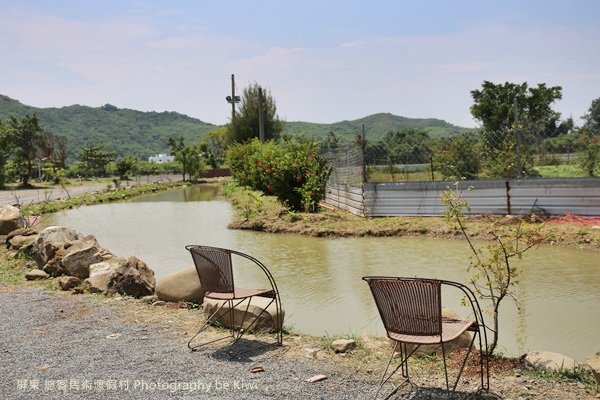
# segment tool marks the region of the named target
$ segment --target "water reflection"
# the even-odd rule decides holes
[[[250,254],[265,263],[274,275],[281,292],[286,314],[286,323],[303,332],[320,335],[327,334],[372,332],[383,335],[383,329],[367,285],[361,278],[367,275],[425,276],[464,282],[470,254],[464,242],[409,238],[315,238],[228,230],[227,226],[233,215],[232,207],[219,196],[219,185],[203,185],[141,197],[124,203],[91,206],[43,217],[42,226],[61,225],[73,227],[82,233],[95,235],[102,246],[123,257],[135,256],[145,261],[155,272],[157,279],[193,264],[185,248],[186,244],[201,244],[231,248]],[[600,292],[600,252],[545,247],[527,254],[517,295],[521,303],[521,312],[509,300],[504,303],[501,310],[500,349],[511,355],[519,355],[526,351],[545,350],[563,353],[581,361],[595,352],[598,341]],[[460,294],[444,293],[444,301],[463,316],[467,310],[460,306]],[[240,278],[252,284],[260,284],[261,275],[244,271]]]

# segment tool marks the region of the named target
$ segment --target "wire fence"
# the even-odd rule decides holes
[[[368,132],[358,136],[353,143],[338,143],[334,149],[328,149],[334,167],[330,179],[335,183],[357,185],[366,182],[376,183],[391,182],[424,181],[512,179],[573,178],[600,177],[600,132],[593,133],[581,128],[578,132],[540,134],[536,132],[512,131],[492,134],[474,130],[446,137],[430,138],[426,131],[410,130],[390,132],[382,136],[370,138]]]

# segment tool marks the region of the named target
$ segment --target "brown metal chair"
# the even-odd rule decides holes
[[[274,344],[281,345],[283,337],[282,329],[283,321],[282,306],[276,284],[270,272],[260,261],[246,254],[227,249],[197,245],[189,245],[185,248],[190,251],[206,298],[222,301],[221,305],[206,321],[188,343],[188,347],[193,350],[210,343],[216,342],[231,337],[235,339],[227,351],[230,356],[238,355]],[[245,333],[251,330],[255,324],[271,304],[275,304],[276,312],[276,339],[275,343],[271,343],[234,354],[232,350]],[[235,265],[241,265],[243,260],[249,260],[251,264],[259,267],[265,275],[271,288],[259,289],[240,288],[234,285],[233,258],[240,262]],[[211,324],[224,317],[228,313],[230,335],[214,340],[192,346],[192,341]],[[248,310],[253,297],[261,297],[270,298],[269,302],[254,319],[247,322]],[[233,314],[234,308],[246,301],[244,316],[239,326],[234,326],[234,318]],[[229,310],[221,311],[226,304]]]
[[[408,367],[408,359],[422,345],[441,345],[446,383],[446,390],[450,390],[444,345],[460,336],[463,332],[472,332],[473,336],[465,358],[452,389],[454,393],[476,339],[479,338],[480,357],[479,357],[481,385],[479,391],[489,389],[489,375],[487,355],[487,336],[482,313],[476,298],[469,288],[459,283],[444,280],[397,277],[363,277],[369,285],[388,336],[396,343],[382,377],[375,399],[384,385],[401,367],[404,380],[388,397],[394,393],[405,383],[409,382]],[[442,317],[441,285],[452,286],[462,291],[467,304],[471,305],[475,320],[455,320]],[[394,355],[398,347],[400,348],[400,363],[390,374],[386,376]],[[407,344],[415,345],[411,352],[407,352]]]

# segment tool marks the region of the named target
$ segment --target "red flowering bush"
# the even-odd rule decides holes
[[[271,141],[262,144],[255,139],[249,142],[232,146],[228,152],[227,159],[233,176],[240,185],[261,191],[266,194],[275,196],[284,204],[294,211],[305,212],[316,212],[320,201],[325,197],[325,186],[331,170],[327,165],[329,161],[318,154],[319,142],[311,141],[299,141],[291,140],[281,144]]]

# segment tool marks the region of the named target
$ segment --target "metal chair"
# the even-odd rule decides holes
[[[266,267],[258,260],[246,254],[232,250],[198,245],[189,245],[185,247],[191,254],[206,298],[222,301],[222,303],[218,308],[206,321],[188,343],[188,347],[193,350],[210,343],[216,342],[230,337],[234,339],[228,350],[230,356],[238,355],[274,344],[281,345],[283,337],[282,328],[283,322],[282,305],[275,281]],[[271,304],[275,304],[276,312],[275,320],[276,334],[276,343],[270,343],[234,354],[232,350],[245,333],[251,330],[262,315]],[[234,258],[240,266],[242,260],[249,260],[251,264],[259,267],[265,275],[271,288],[259,289],[240,288],[234,285],[234,277],[233,262]],[[211,324],[227,315],[231,335],[196,345],[191,345],[195,338]],[[270,299],[268,303],[253,320],[246,320],[251,301],[255,297],[262,297]],[[247,301],[242,321],[238,324],[234,323],[234,309],[245,301]],[[221,312],[226,304],[229,309]]]
[[[457,338],[464,332],[472,332],[473,334],[467,353],[452,389],[455,393],[459,381],[476,338],[479,339],[480,356],[479,357],[481,385],[478,391],[489,390],[489,374],[487,354],[487,336],[482,313],[476,298],[469,288],[459,283],[444,280],[397,277],[373,277],[362,277],[369,285],[382,320],[388,337],[395,342],[394,349],[382,376],[375,398],[376,399],[384,384],[401,368],[404,380],[389,397],[405,383],[409,382],[408,367],[408,359],[422,345],[441,345],[446,383],[446,390],[450,390],[444,345]],[[475,320],[455,320],[442,317],[441,285],[447,285],[463,291],[467,304],[471,305]],[[386,375],[398,346],[400,351],[400,363],[390,374]],[[408,353],[407,344],[416,346]]]

